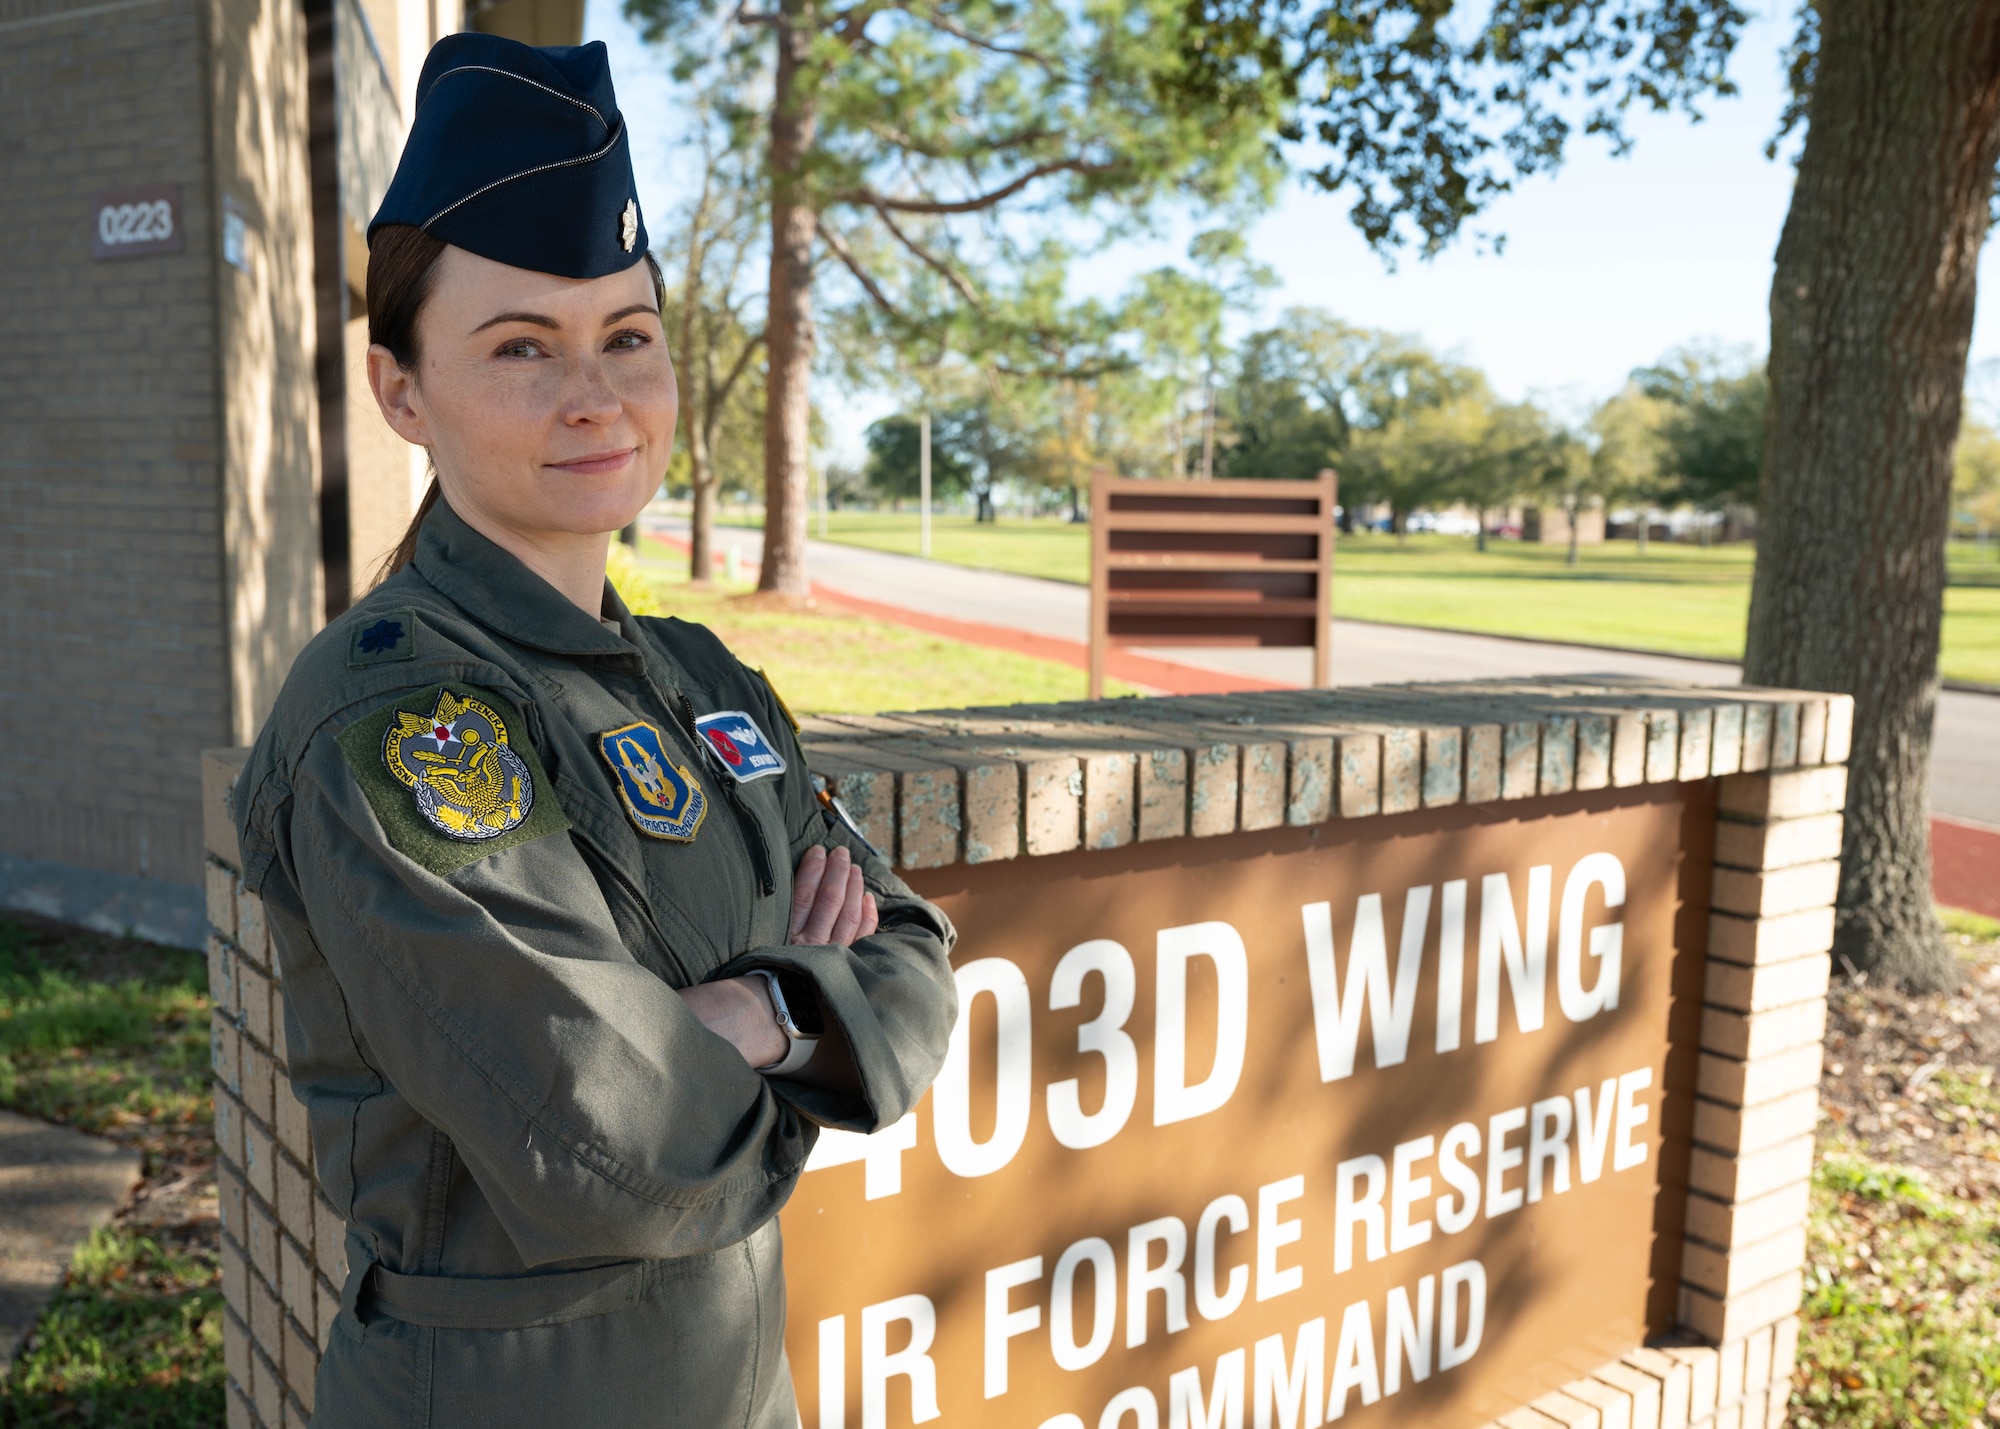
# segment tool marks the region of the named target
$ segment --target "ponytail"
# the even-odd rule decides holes
[[[429,483],[405,531],[394,548],[386,555],[377,570],[373,584],[378,585],[413,562],[420,531],[427,516],[440,499],[440,487],[434,468]]]

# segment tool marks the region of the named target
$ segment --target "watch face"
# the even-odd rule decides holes
[[[794,1025],[802,1035],[812,1037],[823,1035],[824,1019],[816,987],[810,978],[796,972],[778,972],[777,977],[779,990],[784,999]]]

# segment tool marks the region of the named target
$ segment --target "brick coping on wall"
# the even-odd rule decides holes
[[[873,843],[908,870],[974,863],[1646,784],[1720,780],[1692,1161],[1676,1336],[1630,1353],[1496,1420],[1508,1429],[1775,1429],[1785,1421],[1803,1281],[1805,1231],[1852,710],[1848,696],[1589,676],[1124,700],[806,719],[800,733],[810,763]],[[302,1426],[312,1411],[313,1378],[346,1271],[341,1217],[313,1183],[307,1120],[286,1079],[281,992],[258,899],[243,890],[225,794],[245,751],[213,750],[202,761],[217,1124],[230,1426]]]

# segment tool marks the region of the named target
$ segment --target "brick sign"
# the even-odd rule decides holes
[[[964,1011],[944,1073],[916,1114],[874,1138],[828,1135],[784,1215],[792,1363],[806,1429],[892,1429],[928,1422],[1049,1429],[1293,1429],[1322,1424],[1476,1426],[1672,1327],[1678,1290],[1714,788],[1676,784],[1571,796],[1533,809],[1453,809],[1409,816],[1395,831],[1327,825],[927,871],[912,878],[965,932],[955,960]]]
[[[184,252],[180,185],[167,183],[102,191],[93,196],[90,208],[92,257],[96,262]]]

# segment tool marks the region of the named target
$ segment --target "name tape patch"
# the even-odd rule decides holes
[[[743,711],[730,710],[712,713],[695,719],[696,729],[715,753],[724,769],[740,784],[784,772],[786,764],[754,719]]]

